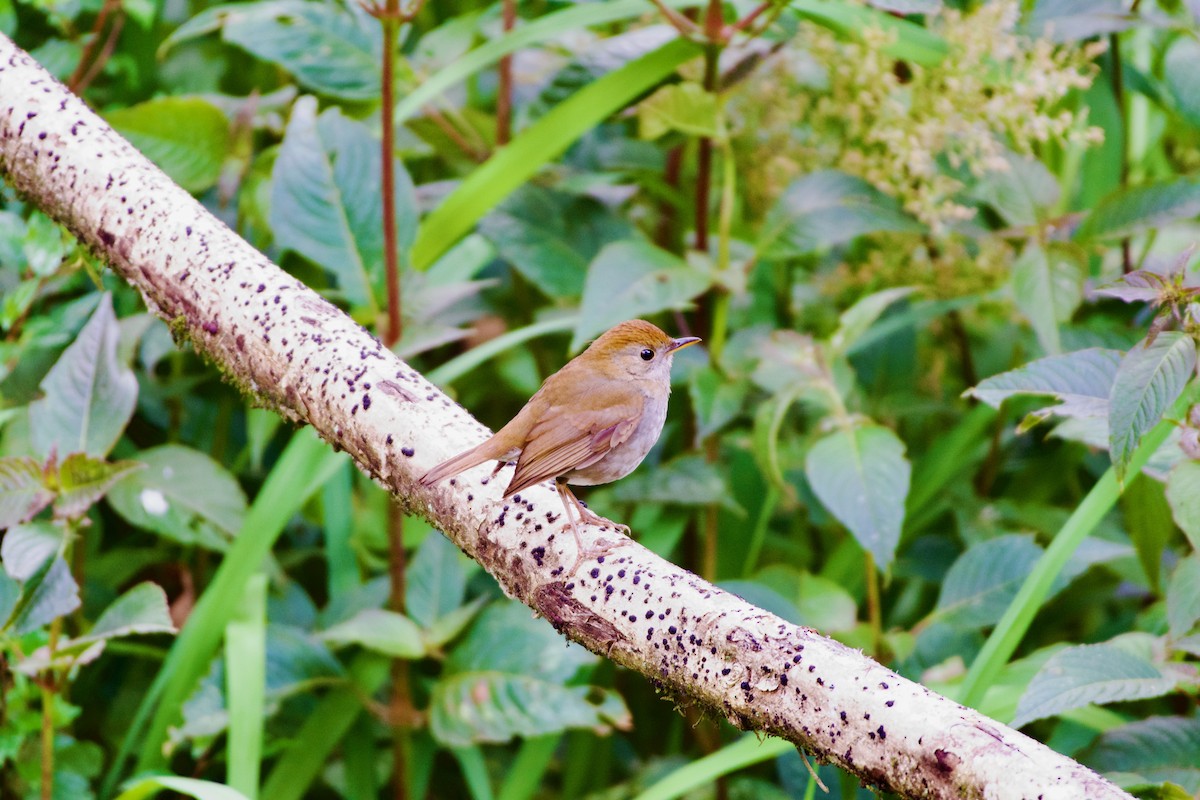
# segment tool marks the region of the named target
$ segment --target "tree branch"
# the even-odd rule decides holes
[[[426,490],[416,480],[427,468],[485,438],[488,431],[339,310],[271,263],[203,209],[8,39],[0,34],[0,170],[25,197],[70,229],[141,292],[148,306],[221,368],[228,378],[290,419],[309,424],[415,512],[426,516],[494,575],[507,594],[522,600],[572,640],[647,677],[668,694],[716,710],[737,726],[781,736],[871,784],[910,797],[1091,798],[1129,797],[1088,769],[1021,734],[899,676],[851,648],[791,624],[713,586],[610,530],[588,527],[580,531],[590,547],[606,539],[616,547],[603,559],[585,561],[575,576],[566,574],[576,555],[572,536],[564,534],[557,495],[540,485],[502,502],[504,479],[489,481],[490,464]]]

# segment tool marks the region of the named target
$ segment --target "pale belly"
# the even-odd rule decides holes
[[[646,410],[638,426],[629,438],[611,450],[596,463],[570,472],[565,475],[568,484],[585,486],[610,483],[628,475],[642,462],[659,438],[666,418],[667,402],[659,403],[648,402]]]

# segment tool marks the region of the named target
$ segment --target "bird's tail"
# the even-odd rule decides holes
[[[485,462],[493,458],[486,446],[490,443],[486,442],[479,446],[468,450],[436,466],[421,477],[419,481],[422,486],[430,486],[444,479],[458,474]]]

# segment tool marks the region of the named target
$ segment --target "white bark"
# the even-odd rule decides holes
[[[503,503],[499,499],[508,474],[488,483],[491,467],[481,467],[427,490],[416,481],[427,468],[483,439],[487,430],[340,311],[267,260],[203,209],[9,40],[0,34],[0,172],[32,202],[63,224],[141,291],[149,308],[183,332],[236,383],[351,454],[363,470],[431,520],[494,575],[506,592],[524,602],[571,639],[647,677],[669,694],[718,710],[737,726],[781,736],[860,777],[865,783],[915,798],[1129,798],[1090,770],[1024,735],[903,678],[847,646],[791,624],[717,588],[608,529],[586,528],[585,541],[617,543],[606,558],[585,562],[574,576],[564,575],[576,558],[573,537],[562,530],[561,507],[553,489],[539,485]]]

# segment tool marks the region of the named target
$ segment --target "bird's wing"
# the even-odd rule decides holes
[[[642,414],[643,400],[639,392],[630,396],[626,386],[614,392],[599,391],[587,400],[594,410],[580,410],[578,406],[548,408],[531,430],[528,441],[520,456],[514,475],[505,493],[505,497],[537,483],[595,463],[632,434]]]

